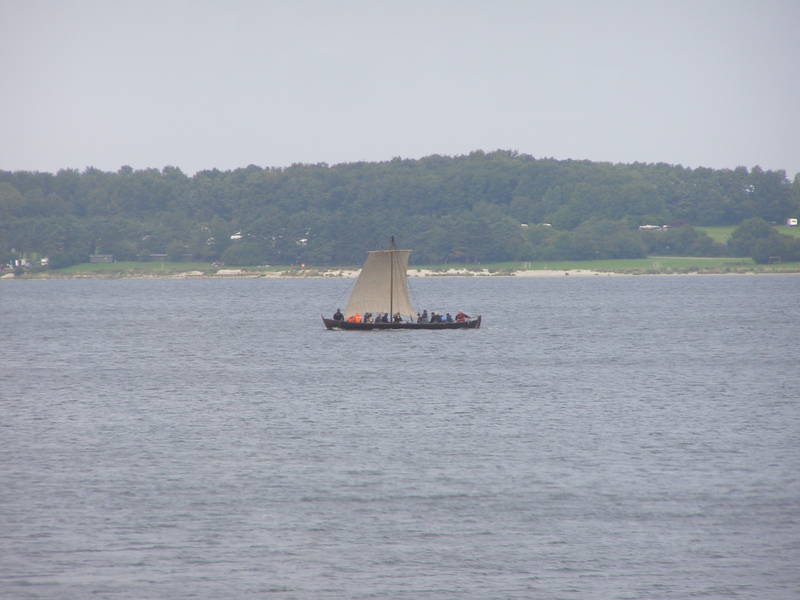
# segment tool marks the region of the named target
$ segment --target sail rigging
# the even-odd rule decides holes
[[[415,318],[416,314],[410,300],[407,282],[407,269],[410,250],[397,250],[393,239],[389,250],[370,251],[352,291],[344,312],[346,318],[358,313],[363,315],[368,312],[374,315],[381,313],[400,314],[406,321]]]

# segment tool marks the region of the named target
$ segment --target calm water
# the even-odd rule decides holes
[[[800,595],[800,335],[800,276],[727,277],[459,278],[411,280],[419,308],[483,313],[485,327],[477,331],[325,332],[317,315],[344,303],[351,280],[152,280],[3,282],[0,291],[3,331],[0,351],[0,598],[118,599],[539,598],[728,598],[794,599]]]

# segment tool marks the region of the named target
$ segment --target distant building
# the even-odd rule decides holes
[[[788,218],[786,221],[786,225],[790,227],[797,227],[798,225],[798,218]]]
[[[114,256],[111,254],[89,254],[89,262],[94,264],[105,263],[114,263]]]

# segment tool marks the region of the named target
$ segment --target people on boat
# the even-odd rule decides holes
[[[349,323],[361,323],[370,324],[393,323],[397,324],[407,321],[411,323],[415,322],[414,317],[404,318],[399,311],[391,315],[387,312],[375,313],[366,312],[362,315],[361,313],[356,313],[346,318],[338,307],[333,316],[333,320],[340,321],[345,321]],[[435,311],[429,312],[425,309],[422,313],[417,315],[416,323],[429,323],[433,324],[444,323],[463,323],[472,318],[467,314],[463,310],[459,310],[454,317],[451,313],[442,314]]]

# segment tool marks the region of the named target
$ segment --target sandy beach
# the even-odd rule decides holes
[[[493,272],[487,269],[479,270],[451,269],[444,271],[440,270],[416,269],[410,268],[407,273],[409,278],[443,277],[553,277],[576,276],[617,276],[622,273],[602,272],[582,269],[572,270],[528,270]],[[239,269],[221,269],[215,273],[209,274],[198,271],[187,272],[174,275],[174,277],[246,277],[279,278],[313,277],[326,278],[357,278],[360,273],[360,269],[334,269],[321,271],[317,270],[283,272],[277,271],[256,272]]]
[[[741,275],[770,274],[761,272],[751,271],[716,273],[706,271],[650,273],[626,273],[575,269],[565,270],[547,269],[504,271],[453,269],[445,270],[409,269],[407,274],[409,278],[448,277],[512,277],[535,278],[552,278],[569,276],[578,277],[614,277],[640,275],[658,275],[662,276],[691,275]],[[214,273],[205,273],[198,271],[187,272],[166,276],[173,278],[210,278],[219,277],[287,279],[296,278],[343,278],[356,279],[361,271],[357,269],[343,269],[295,271],[267,271],[257,272],[240,269],[222,269]]]
[[[292,279],[301,278],[335,278],[356,279],[360,273],[360,269],[301,269],[275,270],[271,271],[233,268],[222,268],[215,271],[194,270],[179,272],[121,272],[117,271],[99,272],[84,272],[65,274],[52,271],[25,274],[21,277],[15,277],[13,273],[0,274],[0,280],[87,279],[186,279],[241,278]],[[624,272],[598,271],[587,269],[557,269],[507,270],[501,271],[485,269],[479,270],[456,269],[438,270],[409,268],[408,278],[451,277],[511,277],[534,278],[579,277],[663,276],[750,275],[788,274],[799,275],[798,271],[764,271],[760,270],[722,271],[705,270],[691,271],[668,271],[660,272],[646,271]]]

